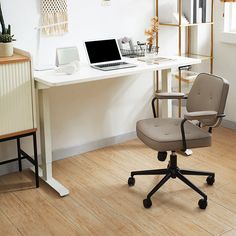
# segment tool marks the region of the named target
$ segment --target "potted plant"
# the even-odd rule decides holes
[[[0,57],[9,57],[13,55],[13,43],[11,42],[15,41],[14,37],[15,36],[11,34],[11,27],[9,24],[7,29],[5,26],[5,24],[3,16],[1,6],[1,2],[0,4],[0,20],[2,31],[0,34]]]
[[[146,58],[146,62],[149,64],[151,64],[153,63],[153,59],[158,50],[157,46],[154,45],[156,37],[158,32],[159,22],[157,16],[156,16],[151,19],[151,26],[150,28],[145,30],[145,35],[147,36],[146,49],[145,54]]]
[[[150,28],[145,30],[145,35],[148,36],[147,41],[147,46],[150,51],[151,51],[152,47],[154,46],[155,36],[157,35],[159,27],[159,22],[157,16],[156,16],[151,19],[151,26]]]

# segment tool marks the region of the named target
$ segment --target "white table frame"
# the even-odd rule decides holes
[[[42,164],[40,168],[39,174],[42,179],[56,191],[58,192],[60,196],[65,196],[69,194],[69,190],[52,177],[52,140],[51,131],[50,112],[49,89],[53,87],[69,85],[106,79],[131,75],[150,71],[161,71],[162,76],[161,81],[163,91],[171,92],[172,79],[170,74],[172,69],[176,69],[181,66],[197,64],[201,63],[202,60],[182,57],[173,57],[172,61],[163,62],[159,64],[148,65],[143,62],[139,62],[135,59],[126,59],[130,62],[137,64],[137,67],[124,69],[105,72],[93,69],[86,65],[81,66],[80,71],[70,76],[66,75],[59,75],[52,71],[35,72],[36,87],[38,90],[38,100],[39,110],[40,130],[41,154]],[[162,116],[172,117],[172,111],[171,100],[167,101],[163,101],[163,105]]]

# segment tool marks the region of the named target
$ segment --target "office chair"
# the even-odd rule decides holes
[[[198,203],[200,209],[205,209],[207,206],[207,195],[185,177],[187,175],[207,176],[206,181],[208,185],[213,185],[215,181],[215,173],[209,172],[180,169],[177,165],[177,158],[176,151],[183,151],[189,148],[198,148],[211,146],[211,138],[212,128],[215,128],[219,126],[224,116],[224,110],[229,88],[229,83],[224,79],[213,75],[202,73],[197,76],[189,93],[186,106],[187,111],[183,119],[179,118],[152,118],[138,121],[136,125],[137,137],[145,144],[158,152],[158,161],[165,161],[167,156],[167,151],[171,151],[170,160],[166,169],[161,169],[138,171],[131,172],[131,176],[128,180],[128,185],[132,187],[135,183],[134,175],[165,175],[162,179],[152,190],[143,201],[144,208],[150,208],[152,205],[151,196],[157,191],[171,178],[178,178],[202,196]],[[197,119],[201,125],[197,126],[191,122]],[[179,98],[185,98],[181,94]],[[208,130],[207,130],[203,127],[208,127]]]

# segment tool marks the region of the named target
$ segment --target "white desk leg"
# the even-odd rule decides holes
[[[171,92],[172,90],[172,84],[171,69],[166,69],[168,70],[162,70],[161,72],[162,88],[162,92]],[[171,116],[172,118],[172,100],[163,100],[165,99],[161,100],[162,104],[162,109],[161,114],[163,118],[166,117],[170,118]]]
[[[48,89],[42,89],[38,91],[39,93],[39,106],[40,126],[40,130],[41,150],[42,162],[41,169],[39,172],[40,177],[54,189],[61,195],[59,196],[64,196],[69,194],[69,190],[67,189],[56,180],[52,177],[52,144],[51,137],[50,116],[50,107],[49,102]]]

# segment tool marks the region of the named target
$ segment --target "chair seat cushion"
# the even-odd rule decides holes
[[[168,118],[164,119],[158,118],[148,119],[142,120],[137,122],[136,127],[137,135],[140,140],[145,144],[151,148],[158,151],[178,151],[183,149],[183,146],[181,130],[181,123],[182,119],[176,119]],[[211,145],[211,134],[188,121],[186,121],[184,125],[187,144],[187,148],[191,148],[206,147]]]

